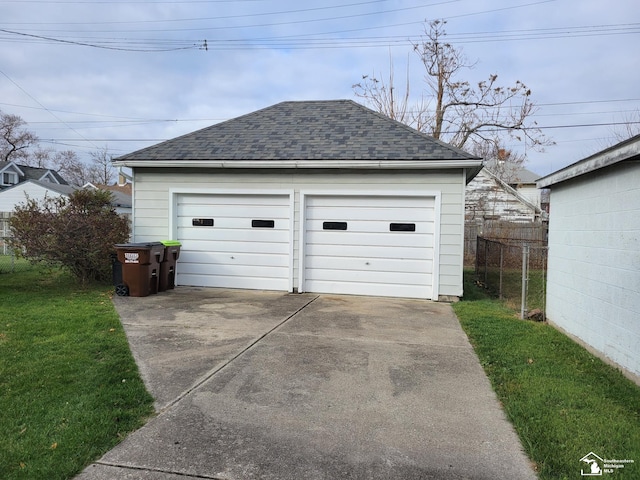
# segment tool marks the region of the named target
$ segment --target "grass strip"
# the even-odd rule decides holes
[[[548,324],[519,320],[515,312],[497,300],[490,299],[472,283],[465,286],[465,300],[454,305],[454,309],[478,356],[508,417],[514,426],[529,457],[535,464],[540,479],[552,480],[581,478],[581,470],[589,472],[588,465],[579,460],[592,451],[604,459],[631,460],[635,462],[613,472],[616,478],[640,478],[640,388],[616,370],[591,354],[585,349]]]
[[[118,443],[130,432],[142,426],[153,412],[153,399],[145,388],[129,349],[126,337],[110,298],[112,289],[103,285],[80,289],[70,276],[62,272],[41,268],[35,268],[24,272],[2,275],[0,279],[0,409],[0,471],[3,479],[64,479],[71,478]]]

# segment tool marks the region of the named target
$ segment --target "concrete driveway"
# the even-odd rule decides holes
[[[141,479],[151,480],[232,479],[532,479],[536,477],[468,341],[449,305],[420,300],[265,292],[180,287],[172,291],[144,298],[116,297],[115,302],[146,385],[155,398],[158,415],[77,477],[82,480]]]

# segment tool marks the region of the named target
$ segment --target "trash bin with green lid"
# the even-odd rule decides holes
[[[142,297],[157,293],[159,284],[160,264],[164,257],[165,246],[159,242],[151,242],[149,243],[139,243],[117,244],[115,246],[118,259],[122,266],[122,281],[127,288],[130,296],[138,297]]]
[[[181,244],[179,241],[171,240],[165,240],[161,242],[164,246],[164,257],[160,265],[160,273],[158,287],[158,291],[164,291],[175,288],[175,282],[176,264],[179,257]]]

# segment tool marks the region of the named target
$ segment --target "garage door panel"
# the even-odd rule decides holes
[[[271,276],[267,277],[251,277],[229,276],[214,275],[180,274],[180,284],[183,285],[222,288],[250,289],[259,290],[288,290],[288,282],[284,279],[275,278]]]
[[[288,267],[289,263],[288,255],[284,254],[280,255],[268,255],[260,254],[232,252],[233,259],[230,259],[230,254],[226,252],[203,252],[188,251],[180,253],[180,262],[187,263],[201,263],[215,266],[228,264],[232,260],[234,265],[259,266]]]
[[[400,285],[364,283],[353,283],[334,281],[311,281],[307,283],[309,291],[338,294],[364,295],[371,296],[389,296],[415,298],[428,298],[431,294],[431,288],[419,285]]]
[[[217,205],[227,206],[237,205],[260,206],[272,206],[285,205],[288,201],[288,195],[282,194],[278,194],[242,193],[234,194],[214,193],[212,194],[206,193],[200,194],[181,194],[178,200],[178,205],[198,206]]]
[[[390,208],[386,209],[382,208],[369,207],[367,208],[349,208],[349,210],[343,211],[342,215],[337,214],[338,210],[335,208],[320,208],[314,209],[307,218],[310,220],[322,221],[331,220],[335,221],[360,220],[382,222],[401,221],[405,222],[426,221],[433,221],[433,214],[419,209],[404,208],[400,209],[396,208]]]
[[[432,262],[428,260],[402,259],[397,259],[379,258],[373,259],[369,257],[364,258],[352,257],[338,257],[310,256],[307,260],[307,267],[313,271],[325,269],[332,270],[353,270],[376,271],[404,273],[431,273]]]
[[[185,218],[185,224],[190,226],[192,218],[212,218],[218,221],[241,220],[245,221],[249,218],[249,226],[251,218],[266,218],[271,219],[278,218],[280,219],[287,218],[287,208],[274,207],[270,206],[241,205],[233,206],[189,206],[182,206],[187,213],[182,213],[180,216]]]
[[[334,246],[326,245],[307,244],[305,254],[307,261],[311,256],[345,258],[351,257],[372,258],[399,258],[418,259],[433,260],[433,254],[432,250],[423,251],[423,247],[411,248],[404,248],[402,252],[389,246],[377,247],[368,247],[364,252],[361,245],[346,245],[338,250]]]
[[[280,243],[288,245],[290,238],[290,232],[287,230],[275,230],[271,229],[267,232],[261,231],[257,233],[250,230],[220,229],[215,231],[211,230],[198,229],[194,229],[178,230],[181,239],[187,241],[206,241],[227,242],[250,243]]]
[[[363,208],[373,207],[387,209],[402,208],[395,204],[389,202],[390,198],[399,199],[400,197],[389,195],[344,195],[336,194],[334,195],[317,195],[307,196],[306,204],[315,210],[321,208],[341,208],[347,206],[351,208],[365,207]],[[430,206],[434,206],[434,197],[403,197],[406,199],[416,199],[420,201],[422,205]],[[416,205],[414,204],[408,206],[411,207]]]
[[[252,226],[252,220],[270,220],[274,221],[274,225],[270,230],[288,230],[289,226],[289,218],[279,213],[278,215],[264,216],[255,215],[251,218],[231,218],[218,216],[209,214],[177,217],[176,226],[180,229],[192,229],[194,220],[208,219],[213,221],[213,225],[204,225],[196,228],[199,230],[205,231],[226,228],[241,230],[255,230],[260,227]]]
[[[327,269],[314,269],[308,280],[331,281],[337,279],[341,282],[347,282],[393,285],[396,284],[422,285],[429,279],[430,275],[421,273],[412,273],[402,272],[351,270],[337,269],[333,270]]]
[[[276,278],[286,276],[288,267],[258,266],[254,265],[240,265],[218,264],[205,264],[199,263],[189,264],[185,261],[183,265],[188,266],[189,273],[195,275],[208,275],[234,277],[254,277],[269,278],[273,275]]]
[[[381,233],[374,235],[369,233],[343,232],[336,232],[322,231],[313,236],[314,243],[328,245],[356,246],[389,247],[395,249],[403,247],[410,247],[423,248],[430,242],[433,236],[424,234],[404,235]]]
[[[256,253],[264,255],[289,255],[289,245],[282,243],[265,242],[260,244],[260,249],[256,248],[253,242],[230,242],[220,241],[213,242],[205,240],[187,240],[181,239],[183,246],[180,256],[181,257],[190,251],[198,253],[203,252],[220,252],[228,254],[239,253]]]
[[[433,222],[424,220],[419,221],[414,218],[410,220],[400,219],[391,219],[383,221],[374,221],[352,220],[346,221],[347,225],[347,230],[329,230],[324,228],[323,224],[326,222],[345,222],[344,220],[326,219],[320,220],[306,220],[305,227],[307,232],[328,232],[347,234],[344,232],[353,233],[381,233],[388,232],[394,235],[402,234],[408,236],[420,234],[433,234],[435,227]],[[411,225],[415,227],[415,231],[408,231],[400,232],[391,230],[391,224],[399,225]]]
[[[292,235],[290,229],[291,202],[289,194],[186,194],[177,196],[177,237],[182,243],[181,253],[177,268],[177,282],[181,284],[237,288],[289,290],[290,280]]]
[[[303,288],[308,291],[431,298],[433,277],[435,234],[436,228],[435,197],[415,197],[363,195],[359,196],[336,195],[332,196],[314,195],[306,198],[305,218]],[[325,222],[343,222],[343,224],[325,226]]]

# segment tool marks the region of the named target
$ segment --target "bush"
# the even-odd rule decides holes
[[[114,252],[114,244],[126,242],[129,238],[130,230],[128,219],[118,215],[111,205],[111,193],[103,190],[78,189],[68,197],[47,198],[40,202],[30,199],[24,204],[17,206],[10,222],[12,237],[11,244],[21,251],[23,256],[34,262],[43,261],[68,268],[81,283],[85,284],[89,281],[105,281],[111,278],[111,263],[110,254]]]

